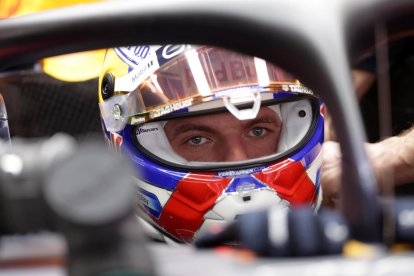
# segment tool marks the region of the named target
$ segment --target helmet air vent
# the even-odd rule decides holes
[[[101,94],[103,99],[105,100],[111,97],[114,93],[114,78],[112,74],[108,73],[103,77],[103,78],[101,86]]]

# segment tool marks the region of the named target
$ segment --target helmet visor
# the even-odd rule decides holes
[[[310,90],[300,84],[294,77],[278,67],[257,57],[249,56],[225,49],[205,46],[201,47],[193,47],[186,45],[180,45],[180,54],[176,54],[168,61],[165,48],[172,45],[168,45],[163,47],[151,48],[148,52],[149,59],[136,64],[128,74],[115,80],[115,91],[116,95],[100,104],[102,114],[107,127],[115,126],[113,131],[120,127],[116,127],[120,122],[132,124],[140,124],[175,111],[191,106],[228,97],[234,94],[242,95],[241,90],[246,88],[260,92],[271,91],[290,92],[306,94],[312,94]],[[238,102],[249,101],[251,94],[244,98],[239,96]],[[118,49],[119,55],[122,56],[126,53]]]

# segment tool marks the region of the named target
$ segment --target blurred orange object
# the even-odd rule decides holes
[[[92,51],[75,53],[66,55],[47,58],[40,61],[39,63],[45,73],[57,79],[64,81],[73,82],[84,81],[95,78],[99,76],[105,53],[105,49]],[[79,4],[85,4],[95,2],[102,2],[102,0],[21,0],[0,0],[0,18],[6,18],[20,16],[27,14]]]

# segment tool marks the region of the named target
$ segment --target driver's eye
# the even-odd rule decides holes
[[[251,132],[252,136],[261,136],[263,135],[265,130],[262,128],[256,127],[252,129]]]
[[[199,145],[203,143],[203,141],[204,143],[206,138],[204,138],[200,136],[193,136],[195,137],[191,137],[189,140],[190,144],[197,145]]]

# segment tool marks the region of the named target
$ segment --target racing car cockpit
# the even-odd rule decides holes
[[[414,4],[407,1],[287,1],[160,1],[149,2],[113,1],[79,4],[0,20],[0,274],[101,275],[275,275],[279,273],[321,275],[379,275],[411,275],[412,246],[414,242],[414,198],[395,196],[409,191],[382,188],[391,187],[398,172],[377,175],[365,143],[393,136],[397,131],[390,115],[404,122],[403,128],[411,128],[414,108],[411,93],[404,86],[410,79],[412,19]],[[341,172],[335,209],[329,205],[332,193],[323,181],[325,163],[323,155],[334,149],[326,147],[328,131],[334,134]],[[358,103],[355,72],[361,72],[370,87],[375,82],[375,102],[366,96]],[[392,99],[395,90],[402,91]]]

